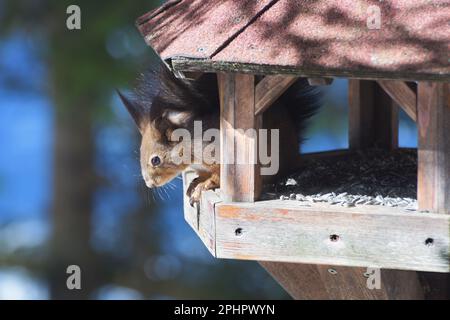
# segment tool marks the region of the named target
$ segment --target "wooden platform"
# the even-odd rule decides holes
[[[297,201],[283,200],[260,201],[253,203],[222,203],[219,192],[210,191],[204,195],[199,211],[191,207],[185,199],[185,218],[196,232],[213,255],[218,258],[302,263],[409,270],[443,272],[450,272],[450,215],[434,214],[380,206],[361,206],[347,208],[318,203],[306,207]],[[184,178],[185,184],[191,181],[193,173],[187,173]]]
[[[449,0],[417,1],[406,1],[388,0],[382,1],[356,0],[334,1],[322,0],[313,2],[305,0],[247,0],[237,1],[229,0],[173,0],[167,2],[164,6],[141,17],[136,23],[147,42],[176,73],[190,71],[213,72],[247,72],[257,74],[288,74],[314,76],[338,76],[343,77],[449,81],[450,66],[448,53],[450,48],[450,27],[448,23],[450,15],[450,4]],[[378,28],[374,19],[380,20]]]

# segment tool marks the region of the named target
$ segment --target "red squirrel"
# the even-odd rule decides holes
[[[194,152],[190,157],[191,163],[181,163],[173,161],[171,156],[175,147],[180,141],[172,141],[172,134],[178,129],[184,129],[193,135],[195,121],[201,121],[203,130],[214,129],[219,129],[220,108],[217,79],[216,74],[203,74],[198,80],[188,80],[176,78],[170,70],[164,65],[160,65],[158,69],[146,72],[139,78],[133,95],[129,97],[118,92],[119,96],[134,120],[142,136],[140,154],[141,172],[146,184],[150,188],[160,187],[169,182],[185,170],[190,168],[196,171],[199,177],[192,181],[187,191],[191,205],[199,202],[202,192],[220,187],[220,159],[201,159],[200,166]],[[307,84],[306,79],[299,78],[265,113],[263,119],[263,127],[269,129],[279,129],[280,147],[280,169],[279,174],[284,174],[288,168],[292,168],[293,163],[288,162],[297,157],[299,150],[299,143],[302,139],[302,133],[307,119],[314,114],[319,105],[319,94],[317,90]],[[193,138],[191,144],[196,143]],[[203,140],[200,145],[205,146]]]

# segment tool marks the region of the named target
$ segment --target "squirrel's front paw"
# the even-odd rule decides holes
[[[194,207],[194,204],[200,202],[202,191],[212,190],[218,187],[217,186],[213,181],[209,180],[207,180],[203,182],[199,182],[195,180],[193,180],[187,191],[187,195],[189,196],[189,201],[191,206]]]

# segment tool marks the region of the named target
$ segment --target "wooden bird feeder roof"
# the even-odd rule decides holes
[[[198,71],[204,72],[235,71],[259,74],[289,74],[315,76],[340,76],[345,77],[448,81],[450,77],[450,27],[448,23],[450,15],[450,0],[390,0],[380,1],[358,0],[320,1],[297,0],[173,0],[139,18],[137,24],[146,41],[175,72]],[[373,16],[380,12],[380,29],[374,28]]]

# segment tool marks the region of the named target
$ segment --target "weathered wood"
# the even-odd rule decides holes
[[[179,72],[174,72],[174,74],[177,78],[189,80],[197,80],[205,73],[199,72],[187,72],[177,71]]]
[[[262,120],[261,116],[255,116],[255,85],[254,76],[241,74],[218,74],[221,110],[220,122],[221,140],[221,188],[223,200],[227,202],[236,201],[253,202],[259,197],[262,183],[257,153],[258,141],[257,137],[258,131],[262,124]]]
[[[329,77],[336,78],[341,77],[355,79],[378,80],[390,80],[413,81],[423,80],[448,82],[450,79],[449,73],[431,73],[408,71],[397,71],[393,70],[389,71],[381,70],[355,70],[315,68],[276,65],[267,65],[246,63],[222,61],[217,61],[205,59],[199,59],[183,57],[175,57],[171,59],[171,64],[174,70],[178,71],[218,72],[225,72],[230,73],[235,72],[264,75],[290,75],[298,77]]]
[[[274,76],[267,76],[258,83],[256,87],[255,94],[255,114],[260,115],[276,101],[289,87],[291,85],[295,82],[297,78],[292,76],[281,76],[278,75]]]
[[[346,208],[320,203],[308,205],[293,201],[272,200],[253,203],[221,203],[216,205],[216,247],[217,257],[236,259],[335,265],[362,267],[376,267],[392,269],[444,272],[450,272],[450,235],[448,231],[450,227],[450,216],[430,213],[409,212],[405,209],[374,206],[359,206],[352,208]]]
[[[374,97],[373,84],[369,81],[353,80],[349,80],[348,84],[349,118],[349,146],[352,150],[365,148],[372,145],[373,141],[373,129],[374,123],[373,119]]]
[[[386,93],[372,81],[358,80],[349,80],[349,143],[350,149],[356,150],[376,146],[391,149],[398,147],[398,106],[394,104]]]
[[[383,89],[405,112],[412,120],[417,121],[417,98],[415,93],[405,82],[401,81],[394,81],[382,80],[377,82]]]
[[[320,299],[344,300],[345,299],[379,299],[383,300],[390,299],[424,299],[424,293],[416,272],[401,271],[395,270],[380,270],[380,283],[381,287],[378,289],[370,289],[367,285],[366,268],[357,268],[287,263],[282,264],[269,262],[261,262],[261,265],[274,276],[290,295],[295,299],[301,300]]]
[[[203,193],[201,203],[194,208],[190,206],[189,199],[185,194],[190,183],[196,176],[195,171],[188,171],[183,173],[184,210],[184,215],[185,219],[191,227],[197,234],[202,241],[213,256],[216,256],[215,243],[215,208],[216,203],[220,202],[220,199],[214,191],[208,191]]]
[[[418,194],[419,208],[422,210],[450,214],[450,101],[449,84],[426,82],[419,82],[418,87],[418,140],[419,144],[418,157]]]
[[[315,77],[317,78],[308,78],[308,81],[309,85],[314,86],[325,86],[330,85],[332,84],[334,79],[332,78],[326,78],[320,77],[322,78]]]
[[[399,105],[389,97],[379,86],[374,83],[375,96],[374,115],[374,138],[373,145],[387,149],[394,149],[399,147]]]

